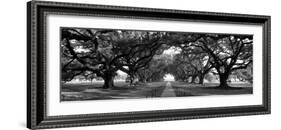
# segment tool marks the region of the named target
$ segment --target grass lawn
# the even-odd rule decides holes
[[[214,83],[208,83],[203,85],[193,84],[188,84],[184,82],[153,82],[144,84],[140,84],[135,86],[129,86],[129,84],[121,81],[114,81],[115,88],[103,89],[102,87],[104,82],[84,83],[77,84],[73,83],[67,83],[62,85],[61,90],[61,101],[67,101],[88,100],[111,99],[145,98],[156,97],[171,97],[195,96],[218,95],[229,95],[248,94],[252,94],[252,84],[230,84],[231,89],[223,89],[217,88],[218,84]]]
[[[136,98],[141,98],[156,97],[160,97],[162,92],[166,86],[166,82],[156,82],[144,84],[137,85],[135,86],[131,86],[130,87],[128,83],[123,82],[119,81],[121,82],[116,82],[114,83],[115,87],[114,88],[104,89],[102,88],[103,84],[102,82],[89,83],[79,84],[73,84],[67,83],[69,84],[63,84],[61,90],[61,101],[85,100],[109,99],[115,99]]]
[[[220,84],[216,83],[206,83],[203,85],[193,84],[189,84],[182,82],[171,82],[177,97],[186,96],[196,96],[215,95],[230,95],[247,94],[251,94],[253,93],[252,84],[238,83],[232,84],[231,83],[228,85],[232,87],[229,89],[223,89],[216,87]]]

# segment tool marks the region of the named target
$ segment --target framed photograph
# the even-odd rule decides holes
[[[127,7],[42,1],[29,1],[27,7],[27,127],[33,129],[67,127],[97,125],[190,119],[251,115],[270,114],[270,16],[190,11],[146,8]]]

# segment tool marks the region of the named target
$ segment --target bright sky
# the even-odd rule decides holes
[[[164,50],[163,54],[173,54],[171,55],[179,54],[181,51],[181,49],[177,47],[170,47],[169,49],[165,50]]]
[[[126,75],[128,74],[122,71],[118,70],[117,73],[120,75]]]
[[[174,76],[170,74],[166,74],[164,77],[164,81],[175,81]]]

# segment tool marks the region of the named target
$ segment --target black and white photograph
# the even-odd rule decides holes
[[[223,129],[227,128],[234,129],[259,127],[251,124],[265,124],[264,129],[273,124],[270,116],[254,116],[213,120],[208,120],[204,118],[215,118],[271,114],[271,16],[260,13],[248,13],[244,5],[253,5],[249,2],[235,2],[230,5],[223,2],[201,2],[191,5],[193,1],[181,3],[176,2],[175,9],[169,3],[167,7],[161,7],[162,1],[150,7],[136,2],[135,6],[109,3],[105,4],[98,4],[79,1],[75,2],[43,1],[32,0],[26,3],[26,31],[27,35],[26,56],[26,77],[26,127],[30,129],[40,129],[89,126],[134,123],[141,125],[145,122],[186,120],[195,120],[190,123],[182,122],[186,126],[171,123],[171,127],[159,124],[159,129],[191,128],[202,129],[210,128],[220,120],[219,127]],[[13,70],[19,67],[18,63],[25,63],[17,60],[23,59],[19,53],[11,53],[10,47],[4,47],[6,57],[17,62],[12,70],[6,68],[8,75],[3,75],[11,79],[9,86],[13,83],[18,81]],[[14,38],[18,38],[14,31],[8,28],[12,32],[8,34]],[[202,9],[194,9],[203,6],[214,9],[208,10]],[[235,8],[241,8],[239,12],[227,12]],[[3,62],[3,65],[11,66],[10,62]],[[131,129],[138,129],[135,125],[129,125]],[[6,93],[19,92],[18,88],[17,91],[3,91]],[[9,54],[14,54],[17,58],[10,58]],[[180,5],[184,5],[184,8],[176,8]],[[138,128],[145,129],[152,127],[148,124],[146,128]],[[226,7],[226,11],[218,9]],[[16,47],[13,49],[21,49],[24,47]],[[10,99],[11,94],[4,97]],[[257,6],[256,11],[262,9]],[[124,124],[119,129],[124,129]],[[20,112],[14,111],[16,115]],[[259,120],[266,117],[266,120]],[[255,6],[247,6],[251,8]]]
[[[61,81],[60,90],[60,101],[67,101],[99,100],[149,98],[175,97],[231,95],[253,94],[253,50],[254,40],[252,34],[204,33],[206,32],[180,32],[149,30],[134,30],[114,29],[92,28],[66,27],[60,27],[60,77]]]

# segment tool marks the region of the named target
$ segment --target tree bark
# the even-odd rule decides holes
[[[102,78],[104,79],[104,83],[103,87],[104,89],[113,88],[114,86],[114,80],[113,82],[114,78],[112,74],[107,74]]]
[[[220,79],[220,83],[219,87],[222,88],[229,88],[229,84],[228,86],[227,82],[229,75],[229,73],[224,73],[219,75]]]
[[[196,75],[192,75],[191,79],[191,83],[195,83]]]
[[[134,81],[134,78],[132,77],[130,77],[130,86],[132,86]]]
[[[199,84],[201,84],[201,86],[204,82],[204,75],[199,75]]]

